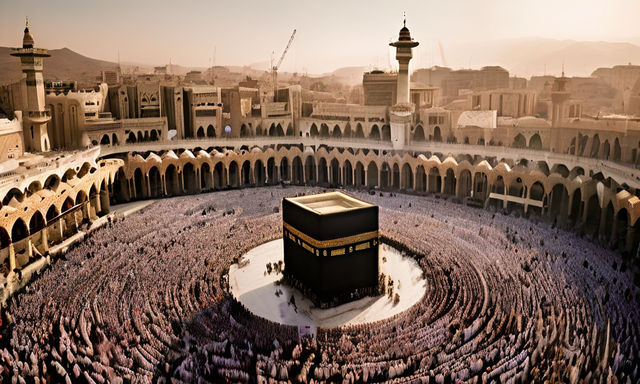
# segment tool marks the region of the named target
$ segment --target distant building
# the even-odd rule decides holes
[[[390,106],[396,104],[397,100],[397,74],[380,71],[373,71],[363,74],[363,81],[364,105],[375,106]],[[417,108],[421,108],[425,107],[429,108],[440,104],[441,94],[441,88],[430,86],[423,83],[410,82],[410,94],[409,99]]]
[[[146,117],[159,117],[162,115],[161,106],[160,79],[154,76],[140,76],[134,86],[136,99],[135,114],[133,117],[145,118]]]
[[[222,122],[222,108],[223,108],[221,91],[219,87],[209,86],[184,87],[184,137],[189,138],[218,137],[222,136],[224,129]]]
[[[120,80],[120,76],[119,71],[113,70],[104,70],[106,71],[101,71],[101,82],[110,85],[110,86],[119,84],[121,79]]]
[[[239,87],[246,88],[253,88],[257,89],[259,87],[259,83],[258,80],[254,79],[250,78],[252,77],[247,76],[245,80],[239,82],[238,85]]]
[[[164,66],[158,66],[154,67],[154,74],[157,75],[166,75],[167,73],[167,67],[166,65]]]
[[[621,91],[631,90],[640,77],[640,66],[628,64],[629,65],[618,65],[611,68],[597,68],[590,76],[602,79],[608,84]]]
[[[0,107],[0,163],[10,160],[19,158],[24,154],[22,119],[22,114],[19,110],[14,116],[10,116]]]
[[[513,76],[509,78],[509,88],[516,90],[526,89],[527,87],[527,79],[525,78]]]
[[[363,75],[364,104],[370,106],[390,106],[396,103],[397,81],[397,75],[393,73],[388,73],[378,70],[374,70]]]
[[[498,66],[487,66],[477,70],[472,70],[468,69],[460,70],[453,70],[443,67],[435,67],[416,70],[411,77],[413,81],[419,82],[442,89],[442,96],[449,101],[456,97],[469,92],[464,91],[486,90],[510,88],[510,83],[509,72]]]
[[[76,91],[77,89],[77,82],[73,80],[65,80],[61,81],[57,80],[45,80],[45,91],[63,92]]]
[[[469,96],[470,102],[468,109],[476,111],[487,110],[493,110],[497,111],[497,116],[505,116],[516,117],[531,116],[535,115],[536,103],[536,93],[532,91],[522,90],[503,89],[501,90],[481,91],[475,92]]]
[[[203,77],[201,71],[189,71],[186,75],[184,79],[184,83],[202,84],[204,83]]]

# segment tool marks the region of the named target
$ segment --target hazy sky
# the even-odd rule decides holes
[[[192,66],[210,66],[215,48],[217,65],[246,65],[264,61],[266,67],[273,51],[278,59],[293,29],[297,29],[296,39],[282,66],[282,70],[318,73],[344,66],[386,66],[389,56],[388,41],[395,39],[402,24],[403,11],[407,12],[407,24],[414,38],[423,43],[414,54],[414,65],[431,65],[438,39],[446,49],[463,42],[477,42],[537,36],[558,39],[637,42],[640,38],[640,0],[427,0],[405,1],[378,0],[358,1],[345,0],[311,1],[298,0],[228,1],[182,0],[178,1],[106,0],[69,1],[0,0],[0,46],[18,46],[21,42],[24,19],[28,15],[37,46],[48,48],[66,47],[90,57],[115,61],[119,48],[121,61],[160,65],[168,63],[170,56],[173,63]]]

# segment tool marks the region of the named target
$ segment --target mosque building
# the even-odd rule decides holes
[[[404,383],[585,381],[639,382],[638,271],[640,255],[640,71],[633,65],[596,70],[590,79],[546,76],[529,80],[511,77],[503,67],[455,70],[439,67],[409,71],[417,43],[404,20],[394,43],[398,70],[365,72],[352,100],[344,91],[319,92],[298,79],[266,86],[264,80],[245,78],[230,85],[218,84],[212,70],[175,75],[173,66],[156,66],[152,73],[123,73],[120,66],[102,71],[95,86],[83,87],[74,79],[45,79],[44,65],[55,59],[55,51],[37,47],[28,22],[21,47],[10,50],[23,71],[20,81],[0,87],[0,337],[0,381],[25,382],[400,382]],[[614,114],[586,96],[613,89],[619,91]]]

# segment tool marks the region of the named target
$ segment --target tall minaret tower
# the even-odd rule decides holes
[[[569,80],[566,76],[565,78],[564,67],[560,78],[555,78],[553,84],[551,93],[552,105],[552,127],[558,127],[561,123],[564,118],[565,114],[565,105],[566,101],[570,98],[570,93],[568,89],[568,84]]]
[[[411,38],[409,29],[406,26],[406,16],[403,23],[403,27],[400,31],[398,41],[390,43],[390,46],[396,47],[396,58],[399,64],[399,67],[397,79],[397,104],[408,104],[410,91],[409,82],[409,63],[412,58],[412,49],[420,44]]]
[[[410,101],[409,63],[412,57],[412,49],[420,44],[411,38],[409,29],[406,26],[406,16],[402,28],[400,31],[398,41],[389,44],[396,48],[396,58],[399,64],[399,68],[397,76],[397,89],[396,104],[389,109],[390,117],[391,139],[395,149],[402,149],[405,144],[408,144],[411,133],[411,122],[415,107]]]
[[[45,97],[43,75],[43,57],[50,57],[48,50],[34,47],[34,40],[32,35],[29,30],[28,18],[27,20],[23,40],[22,48],[12,48],[10,55],[20,58],[23,75],[21,82],[23,117],[23,127],[25,146],[28,150],[40,152],[48,151],[50,148],[50,142],[47,130],[47,124],[51,118],[50,113],[45,107]]]
[[[552,123],[551,137],[549,147],[551,152],[555,152],[557,148],[562,148],[560,141],[560,129],[565,119],[565,104],[570,98],[570,94],[568,87],[569,79],[565,76],[563,64],[562,74],[560,78],[555,78],[552,87],[551,95],[552,107],[552,111],[551,115]],[[576,148],[578,144],[576,138]]]

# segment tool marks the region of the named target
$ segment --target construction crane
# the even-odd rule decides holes
[[[277,72],[284,59],[286,54],[290,47],[294,39],[296,33],[296,29],[294,29],[286,47],[283,52],[279,60],[276,65],[273,65],[273,59],[271,65],[271,72],[273,84],[273,92],[274,96],[273,101],[276,102],[277,100]]]
[[[438,44],[441,58],[443,67],[448,67],[444,51],[443,46],[440,40],[438,40]]]

